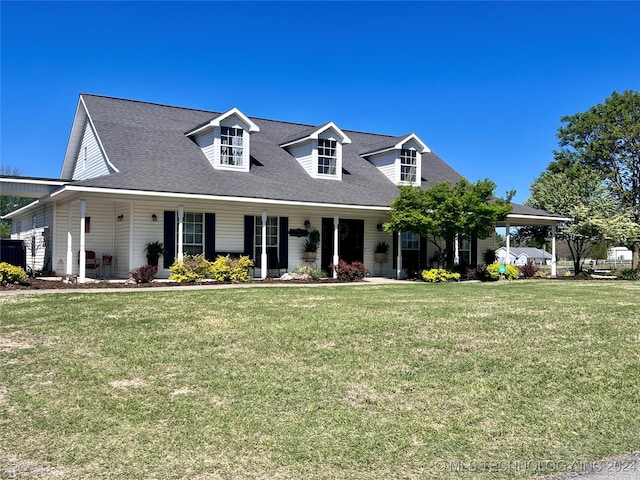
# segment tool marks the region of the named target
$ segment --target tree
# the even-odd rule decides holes
[[[620,94],[614,91],[604,103],[596,105],[584,112],[562,117],[563,126],[559,127],[557,135],[561,149],[555,152],[555,160],[550,166],[550,170],[561,171],[571,169],[577,164],[590,168],[601,175],[605,180],[605,184],[618,206],[618,213],[627,217],[640,227],[640,92],[628,90]],[[638,269],[640,265],[640,237],[627,238],[627,246],[633,250],[633,268]]]
[[[10,196],[0,195],[0,216],[3,216],[34,201],[29,198]],[[11,234],[11,220],[0,220],[0,238],[8,238]],[[13,176],[21,175],[19,169],[11,167],[3,164],[0,168],[0,175]]]
[[[582,270],[582,262],[590,248],[596,244],[605,240],[611,240],[615,242],[625,242],[638,235],[638,225],[631,221],[624,213],[619,213],[616,202],[604,184],[601,175],[594,171],[577,165],[562,172],[546,171],[531,185],[531,195],[526,204],[532,207],[542,209],[572,218],[573,219],[559,226],[558,236],[566,241],[574,263],[574,270],[577,275]]]
[[[506,199],[494,198],[493,193],[496,185],[488,179],[473,184],[462,178],[455,186],[447,182],[438,183],[429,189],[405,186],[400,187],[400,195],[392,202],[390,211],[391,221],[385,225],[385,230],[396,232],[400,231],[417,233],[433,242],[440,251],[440,263],[453,264],[455,236],[459,234],[472,238],[486,238],[494,234],[495,222],[506,218],[511,209],[510,201],[514,192],[509,192]]]

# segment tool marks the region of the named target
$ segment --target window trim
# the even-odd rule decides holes
[[[400,182],[403,183],[415,184],[417,180],[418,170],[418,151],[414,148],[402,148],[400,151]],[[412,179],[407,178],[409,175]]]
[[[183,232],[182,246],[183,254],[194,255],[204,255],[206,242],[205,235],[205,212],[187,212],[185,211],[183,215]],[[187,235],[200,235],[201,243],[193,242],[187,242]],[[197,224],[201,225],[200,232],[188,232],[187,225],[197,225]],[[200,215],[200,221],[198,222],[186,220],[190,216]],[[179,245],[178,238],[178,219],[176,215],[176,246]],[[200,252],[195,253],[195,247],[200,246]],[[187,251],[187,247],[191,247],[192,251]]]
[[[317,167],[316,171],[317,175],[324,177],[335,177],[337,174],[339,163],[339,159],[338,140],[331,138],[318,138],[317,151]]]
[[[420,235],[414,232],[402,232],[401,237],[401,250],[410,250],[415,251],[420,250]],[[405,246],[405,243],[408,243],[409,241],[413,244],[415,241],[416,245],[415,247],[411,246]],[[410,236],[412,237],[411,239],[407,238]]]
[[[245,146],[245,129],[239,126],[228,126],[222,125],[220,129],[219,165],[228,168],[241,169],[245,168],[244,152]],[[229,163],[233,161],[235,163]]]

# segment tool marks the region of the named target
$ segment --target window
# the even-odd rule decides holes
[[[318,174],[329,175],[336,175],[337,155],[337,141],[328,139],[318,139]]]
[[[471,244],[470,240],[462,237],[459,241],[459,260],[461,264],[467,265],[471,264]]]
[[[408,182],[412,183],[416,182],[417,160],[417,151],[414,149],[402,149],[401,151],[400,164],[401,172],[400,180],[403,182]]]
[[[229,127],[221,126],[221,140],[220,165],[237,166],[243,166],[243,129],[236,127]]]
[[[401,241],[403,251],[404,250],[419,250],[420,238],[419,234],[412,232],[402,232],[402,236]]]
[[[266,233],[267,252],[277,253],[279,243],[278,240],[278,217],[267,216]],[[254,250],[255,254],[254,257],[257,268],[260,267],[262,250],[262,216],[255,216]]]
[[[192,255],[203,254],[204,250],[204,233],[203,213],[198,213],[184,212],[183,229],[183,253],[185,254]]]

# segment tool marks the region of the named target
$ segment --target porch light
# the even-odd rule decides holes
[[[153,222],[157,222],[158,218],[156,214],[152,214],[152,216],[151,217]]]
[[[382,223],[378,223],[376,227],[377,229],[377,231],[382,232],[383,230],[383,225]]]
[[[121,214],[117,216],[117,220],[118,222],[122,222],[124,218],[124,216],[125,215]]]
[[[304,225],[305,229],[309,229],[311,226],[310,220],[307,218],[306,220],[305,218]]]

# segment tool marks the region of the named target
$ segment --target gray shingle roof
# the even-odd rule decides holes
[[[311,178],[302,167],[281,145],[288,139],[302,136],[319,127],[250,117],[260,128],[260,132],[251,135],[251,169],[248,173],[213,169],[198,146],[184,134],[220,113],[91,95],[82,95],[98,135],[109,159],[119,172],[111,175],[71,183],[80,185],[119,189],[258,198],[277,200],[373,206],[388,206],[398,193],[397,187],[374,166],[359,154],[364,151],[371,151],[371,147],[390,141],[395,137],[344,130],[352,142],[343,146],[343,172],[342,181]],[[422,157],[422,186],[427,187],[442,181],[456,182],[461,176],[434,153],[424,153]]]

